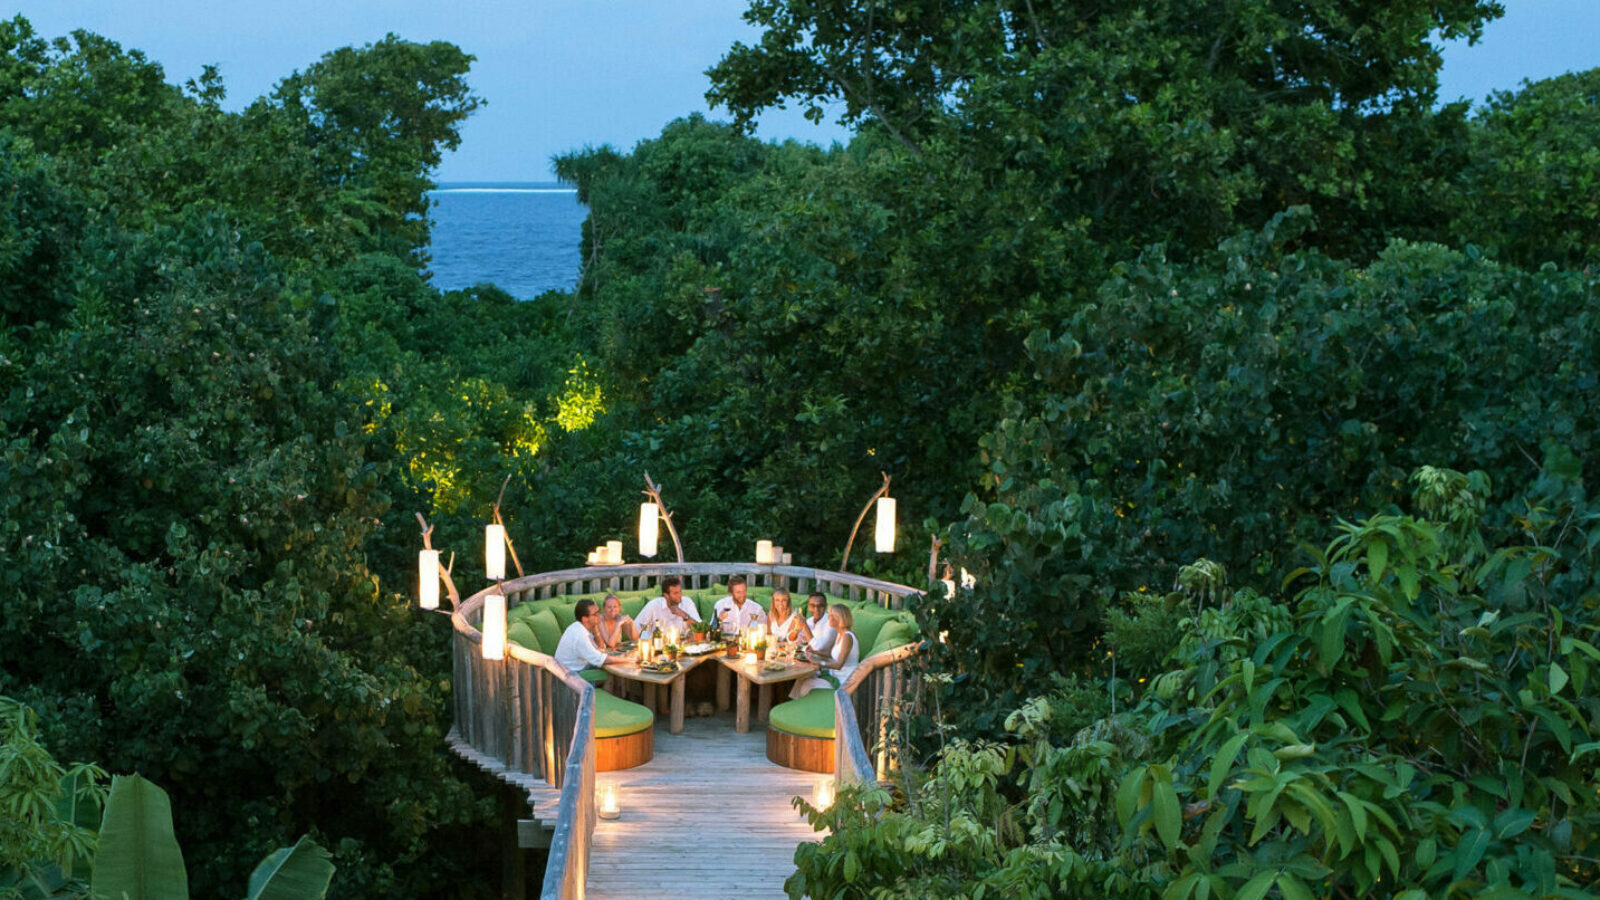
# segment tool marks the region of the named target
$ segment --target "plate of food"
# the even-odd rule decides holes
[[[658,674],[667,674],[678,671],[679,667],[677,663],[673,661],[660,661],[662,662],[647,663],[641,666],[641,670],[652,672]]]
[[[762,671],[770,673],[780,672],[789,667],[786,663],[777,661],[767,661],[761,667]]]
[[[719,645],[711,642],[698,642],[686,645],[683,649],[685,653],[692,655],[700,655],[711,652],[716,649]]]

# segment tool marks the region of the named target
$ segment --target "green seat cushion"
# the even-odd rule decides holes
[[[576,620],[575,613],[576,600],[570,601],[566,599],[547,601],[546,608],[552,613],[559,628],[564,632],[566,628]]]
[[[863,649],[873,647],[884,624],[893,618],[896,614],[875,606],[864,606],[853,611],[852,615],[854,623],[853,630]]]
[[[525,620],[514,622],[508,626],[507,635],[509,641],[530,650],[538,652],[543,652],[539,643],[530,625]]]
[[[651,598],[647,597],[639,597],[631,599],[623,599],[622,606],[623,613],[631,618],[636,619],[641,611]]]
[[[617,737],[633,734],[652,727],[654,723],[654,713],[645,706],[622,699],[604,691],[595,690],[595,737],[599,739]]]
[[[559,644],[563,629],[557,622],[555,615],[548,609],[540,609],[527,619],[527,623],[532,630],[543,652],[547,654],[554,654]]]
[[[782,732],[808,737],[831,739],[835,736],[834,690],[824,688],[815,688],[801,698],[776,705],[769,712],[769,723],[772,728]]]
[[[916,641],[918,634],[915,626],[907,622],[901,617],[895,617],[884,623],[870,652],[863,655],[863,658]]]
[[[578,673],[580,677],[592,683],[599,684],[603,684],[607,679],[607,674],[603,669],[589,668],[585,668]]]

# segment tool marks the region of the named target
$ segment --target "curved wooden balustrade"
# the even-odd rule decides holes
[[[906,586],[851,574],[796,566],[773,566],[748,563],[667,563],[585,567],[527,575],[485,588],[463,601],[451,615],[455,726],[450,737],[454,751],[511,784],[528,789],[536,781],[561,789],[555,832],[552,836],[542,898],[582,898],[595,824],[594,686],[567,672],[548,655],[509,644],[504,661],[483,660],[480,624],[485,596],[502,590],[511,604],[574,594],[645,589],[672,575],[682,578],[687,591],[742,574],[752,586],[779,586],[799,595],[817,589],[831,596],[871,601],[890,609],[902,608],[906,598],[920,592]],[[883,778],[890,763],[886,755],[888,716],[899,703],[903,681],[895,664],[916,652],[920,645],[911,644],[865,659],[836,697],[836,781]],[[879,747],[876,760],[867,752],[867,746]]]

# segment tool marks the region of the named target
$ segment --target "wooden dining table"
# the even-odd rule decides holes
[[[820,668],[817,664],[802,660],[784,660],[782,669],[768,670],[764,661],[746,663],[742,655],[737,657],[717,656],[723,668],[719,673],[718,696],[719,706],[726,708],[726,681],[731,674],[738,677],[735,702],[735,732],[747,733],[749,729],[749,702],[751,685],[759,687],[757,717],[759,721],[766,721],[771,707],[772,684],[810,676]]]
[[[706,660],[709,656],[684,656],[677,660],[677,670],[670,672],[657,672],[632,662],[604,665],[604,671],[616,677],[640,682],[644,687],[644,705],[654,711],[656,706],[658,688],[665,686],[669,691],[670,718],[668,731],[672,734],[681,734],[684,728],[685,708],[685,674]]]

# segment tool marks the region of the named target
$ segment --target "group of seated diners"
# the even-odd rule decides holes
[[[796,682],[789,696],[797,699],[816,687],[837,688],[849,679],[860,661],[860,642],[853,630],[854,614],[845,603],[828,604],[825,594],[813,592],[807,597],[808,616],[795,611],[787,589],[773,588],[767,610],[750,598],[746,578],[735,575],[728,580],[728,594],[715,601],[707,628],[728,635],[760,628],[777,641],[792,645],[797,656],[820,666],[817,676]],[[629,660],[619,652],[623,644],[651,638],[658,629],[684,633],[695,623],[704,623],[692,598],[684,596],[681,580],[673,575],[661,581],[661,594],[644,605],[636,618],[625,613],[620,596],[609,592],[598,606],[593,599],[580,599],[574,607],[574,621],[565,629],[553,657],[567,670],[580,673]]]
[[[806,597],[804,611],[795,608],[791,594],[783,588],[750,587],[741,575],[688,596],[679,577],[664,577],[655,590],[558,597],[521,603],[511,609],[508,639],[530,649],[547,652],[566,669],[598,684],[606,682],[605,665],[632,661],[622,649],[659,631],[686,636],[701,623],[714,634],[737,635],[754,628],[793,651],[793,657],[813,662],[820,668],[812,676],[794,680],[789,702],[772,708],[771,728],[783,731],[786,707],[818,689],[831,690],[845,685],[863,659],[915,640],[918,632],[910,613],[885,609],[875,603],[832,599],[815,590]],[[826,704],[796,705],[795,713],[819,720],[803,731],[810,737],[831,736],[831,700]],[[711,610],[704,619],[700,609]]]

